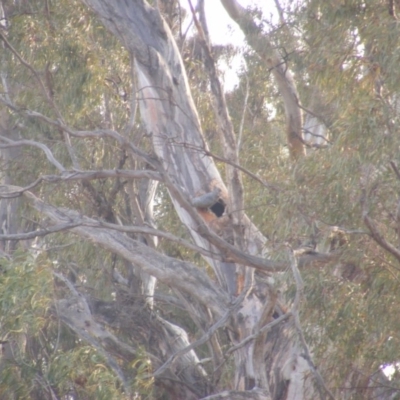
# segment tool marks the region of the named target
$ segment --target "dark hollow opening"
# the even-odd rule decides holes
[[[223,214],[225,210],[226,205],[222,199],[218,199],[218,201],[210,207],[210,209],[217,217],[221,217]]]
[[[275,310],[272,316],[274,320],[275,319],[279,318],[280,314],[276,311]]]

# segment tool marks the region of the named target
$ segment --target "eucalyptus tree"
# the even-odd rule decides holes
[[[246,10],[235,0],[220,1],[234,22],[243,30],[249,47],[245,50],[248,69],[242,73],[238,88],[226,95],[220,81],[216,57],[227,55],[227,49],[212,48],[202,1],[184,11],[179,1],[110,0],[2,2],[2,44],[1,137],[3,184],[0,188],[2,228],[2,329],[1,395],[7,398],[86,398],[261,399],[358,398],[395,398],[396,374],[389,383],[380,366],[398,361],[396,304],[398,288],[397,208],[397,133],[399,76],[397,69],[398,28],[395,3],[373,2],[275,4],[281,20],[276,26],[255,10]],[[196,36],[188,39],[181,25],[185,17],[192,20]]]

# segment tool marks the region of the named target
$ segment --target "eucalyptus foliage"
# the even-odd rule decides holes
[[[226,96],[235,131],[241,137],[239,157],[243,172],[245,211],[267,239],[266,254],[274,261],[288,264],[288,249],[306,248],[312,253],[333,255],[327,262],[312,258],[298,265],[305,284],[300,320],[317,368],[334,397],[346,399],[400,398],[400,378],[397,366],[400,361],[400,320],[398,313],[400,298],[400,131],[400,9],[394,1],[372,0],[282,2],[279,22],[252,9],[252,15],[293,73],[304,121],[313,117],[323,129],[323,145],[316,146],[313,137],[304,132],[305,156],[294,161],[290,158],[285,133],[285,109],[270,69],[253,48],[214,48],[214,57],[229,60],[239,52],[247,64],[239,73],[239,84]],[[140,302],[117,281],[115,271],[130,284],[134,278],[122,257],[66,231],[20,241],[2,240],[0,266],[0,339],[14,347],[13,356],[0,363],[0,399],[120,399],[131,398],[167,400],[170,383],[153,378],[150,334],[131,317],[147,307],[143,298]],[[115,130],[152,156],[152,145],[136,108],[137,94],[131,55],[85,4],[76,0],[3,1],[8,26],[1,29],[0,72],[1,76],[0,129],[3,145],[9,140],[32,140],[46,145],[57,160],[70,172],[88,170],[148,170],[146,163],[134,159],[124,146],[105,137],[83,139],[67,135],[33,111],[80,131]],[[30,190],[48,204],[75,210],[81,215],[122,226],[141,224],[129,197],[140,192],[140,184],[121,177],[92,180],[45,180]],[[195,33],[185,37],[181,23],[191,16],[175,1],[160,1],[162,14],[169,24],[180,49],[205,137],[222,175],[226,166],[211,101],[208,77]],[[127,353],[125,358],[107,342],[107,352],[79,335],[58,317],[57,300],[71,297],[71,289],[53,273],[61,274],[91,301],[90,306],[96,308],[107,302],[126,312],[124,323],[105,318],[104,322],[114,335],[137,350],[134,356]],[[1,168],[3,183],[26,188],[39,177],[60,174],[38,147],[22,146],[10,157],[3,148]],[[191,342],[201,337],[199,320],[177,304],[183,299],[171,286],[159,283],[155,293],[153,314],[185,329]],[[155,196],[154,219],[158,229],[190,241],[189,233],[177,217],[166,187],[160,183]],[[13,199],[16,212],[10,217],[18,223],[14,234],[46,229],[48,220],[22,199]],[[161,237],[157,250],[170,257],[191,262],[215,280],[212,269],[197,251]],[[280,304],[291,304],[296,295],[296,287],[289,267],[265,279],[278,291]],[[230,388],[235,371],[230,355],[220,366],[201,364],[210,377],[220,367],[218,378],[209,381],[212,388]],[[222,353],[231,347],[227,328],[218,330]],[[204,344],[195,349],[201,359],[208,359],[210,348]],[[389,381],[380,371],[387,364],[396,367]],[[160,326],[142,316],[148,327]],[[118,374],[118,368],[128,380],[124,383]],[[134,342],[141,336],[144,343]]]

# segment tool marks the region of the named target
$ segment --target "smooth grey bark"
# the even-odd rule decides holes
[[[129,199],[129,205],[131,221],[131,225],[148,226],[155,228],[153,215],[154,199],[158,183],[156,180],[143,179],[138,182],[138,187],[136,192],[134,188],[134,182],[129,183],[127,195]],[[127,268],[131,275],[129,280],[132,292],[142,293],[146,304],[153,309],[154,301],[154,296],[156,284],[156,278],[144,272],[133,264],[125,260]],[[139,233],[137,236],[138,240],[154,249],[158,246],[158,238],[153,235]]]
[[[208,149],[203,137],[198,115],[193,102],[179,51],[169,29],[157,11],[141,1],[127,3],[91,0],[86,2],[96,13],[108,29],[115,33],[129,51],[134,54],[137,71],[140,112],[148,132],[152,135],[154,150],[161,161],[167,173],[175,183],[190,199],[211,191],[216,187],[221,188],[221,201],[226,205],[231,203],[230,197],[235,194],[229,194],[212,159],[204,154]],[[234,265],[230,262],[210,259],[206,259],[213,268],[221,284],[233,294],[238,288]],[[181,220],[189,229],[196,243],[200,246],[213,251],[218,251],[198,234],[198,223],[178,202],[175,196],[171,194],[172,201]],[[232,221],[228,214],[234,210],[225,209],[223,218],[218,218],[208,210],[200,210],[200,214],[209,226],[216,232],[228,232],[233,230]],[[253,238],[247,242],[247,251],[251,254],[260,254],[264,245],[265,240],[248,218],[244,216],[243,229]],[[229,241],[231,235],[225,234]]]
[[[126,375],[118,365],[115,356],[121,359],[132,361],[138,356],[138,349],[134,346],[126,344],[111,332],[116,326],[130,338],[132,343],[140,343],[141,347],[140,352],[144,348],[147,352],[146,356],[151,360],[152,368],[159,368],[169,354],[164,350],[169,347],[172,352],[176,352],[189,345],[188,337],[182,329],[160,317],[149,312],[142,302],[132,303],[132,298],[127,297],[126,300],[107,302],[93,299],[76,291],[72,284],[62,275],[55,273],[56,277],[67,285],[72,293],[71,298],[59,300],[56,304],[54,313],[83,339],[88,342],[104,356],[108,365],[112,369],[123,384],[126,394],[130,394],[129,383],[131,377]],[[166,369],[156,379],[156,384],[168,392],[171,397],[178,400],[194,400],[207,395],[208,386],[205,373],[195,353],[192,349],[177,359],[172,368]],[[181,381],[183,385],[175,385],[175,381]],[[105,329],[104,324],[109,328]]]
[[[141,153],[123,136],[109,129],[96,132],[74,131],[60,119],[55,121],[35,111],[21,110],[21,114],[41,120],[62,130],[66,136],[112,138],[155,168],[166,185],[180,219],[190,232],[196,244],[216,256],[206,255],[206,259],[213,268],[219,284],[212,281],[207,274],[192,264],[167,257],[138,240],[133,240],[124,233],[111,229],[92,219],[83,217],[75,211],[55,208],[21,188],[3,186],[0,195],[5,197],[23,193],[35,208],[57,224],[77,224],[70,231],[118,255],[148,275],[175,289],[198,324],[209,340],[214,366],[222,359],[218,341],[213,334],[207,335],[208,326],[217,326],[219,320],[228,328],[234,348],[231,353],[235,359],[235,379],[229,386],[237,391],[231,392],[231,398],[239,398],[252,390],[254,398],[265,399],[271,398],[270,389],[285,383],[288,393],[298,393],[303,384],[304,370],[299,368],[299,355],[293,351],[292,339],[289,334],[272,336],[268,346],[264,346],[267,336],[256,333],[271,321],[274,308],[273,291],[263,280],[256,281],[250,267],[261,265],[268,274],[273,272],[270,261],[262,256],[266,240],[243,212],[232,208],[241,185],[233,181],[241,177],[234,167],[228,177],[229,182],[225,185],[208,150],[202,134],[200,123],[190,92],[183,64],[177,47],[169,29],[158,12],[142,0],[86,0],[108,29],[116,35],[135,58],[141,119],[152,138],[155,156]],[[192,349],[184,348],[188,340],[159,341],[159,349],[163,348],[167,356],[179,352],[190,354]],[[188,376],[176,385],[188,384],[196,377],[197,359],[190,356],[183,365]],[[43,150],[51,163],[64,175],[67,171],[53,156],[47,146],[25,140],[24,145],[35,145]],[[235,140],[226,114],[220,121],[225,140]],[[215,204],[200,204],[195,201],[210,193],[219,195]],[[176,339],[185,335],[178,327],[165,329]],[[235,157],[235,143],[227,143],[226,149]],[[78,320],[72,317],[72,325],[78,333],[80,327]],[[241,274],[243,266],[248,268],[250,274]],[[204,379],[198,385],[203,385],[205,394],[207,384]],[[226,107],[220,97],[219,107]],[[235,211],[241,218],[231,217]],[[66,315],[70,309],[66,306],[63,311]],[[19,144],[7,142],[10,147]],[[279,325],[272,330],[280,332]]]
[[[179,400],[193,400],[201,398],[209,393],[209,381],[194,350],[188,348],[190,344],[187,334],[183,329],[149,311],[140,299],[134,307],[130,300],[125,305],[123,297],[117,295],[117,301],[109,303],[98,301],[93,301],[84,294],[77,291],[72,283],[56,272],[56,278],[65,282],[72,293],[72,297],[57,301],[55,313],[83,339],[96,348],[105,358],[107,363],[124,385],[126,393],[129,393],[129,377],[124,375],[114,355],[123,359],[134,359],[137,350],[118,338],[110,331],[104,328],[104,323],[110,326],[111,330],[117,327],[131,337],[133,342],[140,343],[148,350],[153,368],[159,368],[172,354],[181,353],[170,367],[156,378],[156,384],[168,392],[172,398]],[[182,292],[198,307],[208,308],[215,316],[220,317],[227,314],[225,310],[229,308],[229,298],[205,273],[194,265],[162,255],[140,240],[133,240],[124,233],[112,230],[103,226],[99,221],[84,217],[76,211],[54,207],[44,202],[28,191],[24,191],[24,196],[36,210],[45,215],[55,224],[63,224],[67,221],[78,229],[71,231],[110,251],[137,266],[142,274],[155,277],[161,282]],[[0,185],[0,198],[5,199],[12,197],[17,191],[21,192],[22,188],[8,185]],[[134,300],[139,298],[133,294]]]
[[[138,203],[142,211],[142,218],[141,225],[146,224],[155,227],[153,211],[154,205],[154,199],[158,185],[158,181],[142,180],[139,183]],[[146,274],[142,274],[141,278],[143,282],[143,292],[147,302],[153,308],[154,299],[153,297],[155,291],[156,281],[156,277]],[[153,248],[157,248],[158,239],[154,236],[147,235],[144,239],[145,243]]]
[[[153,148],[168,176],[171,199],[181,220],[189,230],[197,245],[221,255],[223,260],[205,257],[214,270],[220,284],[232,297],[243,293],[241,308],[235,314],[230,325],[232,342],[238,343],[255,331],[264,309],[271,307],[262,303],[267,297],[259,295],[269,291],[262,282],[257,282],[257,290],[252,273],[244,276],[233,262],[227,258],[202,234],[198,218],[182,202],[178,191],[191,200],[212,192],[218,187],[220,191],[219,208],[223,210],[219,216],[213,207],[195,209],[208,228],[235,246],[235,235],[240,230],[241,234],[239,247],[250,255],[261,255],[266,241],[244,213],[239,219],[240,227],[236,226],[231,214],[236,210],[229,209],[229,205],[234,204],[232,188],[237,187],[233,181],[225,185],[213,161],[208,155],[208,147],[204,140],[198,116],[191,95],[181,57],[171,33],[158,11],[141,0],[131,1],[83,0],[94,11],[106,27],[118,37],[130,53],[134,53],[138,85],[140,113],[148,133],[152,135]],[[271,357],[261,348],[262,355],[254,356],[254,343],[250,341],[235,351],[235,385],[240,391],[260,387],[259,399],[270,397],[268,384],[272,377],[264,367],[264,357]],[[297,136],[301,130],[299,107],[287,109],[291,123],[288,129],[289,146],[292,156],[296,158],[305,151]],[[279,79],[286,84],[290,79],[280,61],[275,59],[270,62]],[[292,347],[287,337],[276,339],[285,341],[285,356]],[[285,85],[285,93],[293,101],[295,97],[290,92],[291,86]],[[288,376],[283,379],[289,380],[288,387],[294,388],[295,380]],[[295,366],[292,371],[298,371]]]
[[[46,215],[55,223],[64,223],[73,221],[78,226],[71,231],[90,240],[95,243],[115,253],[139,266],[142,271],[156,277],[165,284],[176,287],[192,296],[209,308],[218,316],[222,316],[229,303],[228,296],[208,277],[206,273],[190,263],[177,260],[163,255],[137,240],[132,239],[122,233],[102,227],[98,221],[82,216],[76,211],[64,209],[60,209],[45,203],[27,190],[24,195],[38,211]],[[17,187],[2,184],[0,188],[0,198],[13,191],[22,189]]]

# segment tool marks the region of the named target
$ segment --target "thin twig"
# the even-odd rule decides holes
[[[368,215],[369,214],[364,213],[363,218],[364,222],[370,231],[370,235],[375,242],[377,243],[384,249],[391,253],[396,259],[400,261],[400,250],[393,245],[384,238],[379,231],[375,223]]]
[[[178,142],[174,140],[173,143],[176,144],[181,145],[182,147],[194,150],[197,150],[204,153],[204,155],[209,156],[216,160],[227,164],[232,166],[236,168],[261,184],[265,187],[279,192],[282,189],[277,186],[266,182],[261,178],[254,174],[252,172],[231,160],[220,156],[208,150],[207,148],[194,145],[195,144],[184,142]]]
[[[133,129],[136,119],[137,110],[136,91],[135,71],[134,64],[134,56],[131,52],[130,54],[131,82],[131,96],[130,113],[130,117],[128,122],[125,128],[124,129],[125,134],[129,135]]]
[[[394,161],[390,161],[390,164],[398,179],[400,180],[400,172],[395,162]]]
[[[257,329],[253,334],[249,335],[237,344],[229,348],[224,354],[224,359],[215,369],[215,371],[219,370],[223,366],[230,355],[241,348],[245,346],[249,343],[256,340],[259,336],[263,335],[273,328],[292,316],[291,310],[287,312],[276,319],[275,319],[262,327]]]
[[[396,259],[400,261],[400,250],[393,245],[385,239],[378,229],[374,221],[369,217],[369,213],[367,201],[368,201],[367,194],[367,190],[363,181],[361,183],[361,193],[362,193],[360,201],[362,209],[362,218],[365,224],[369,230],[371,238],[380,246],[385,250],[392,254]]]
[[[210,327],[206,333],[199,339],[182,349],[178,351],[171,355],[165,363],[154,372],[153,376],[157,377],[163,373],[171,364],[177,357],[182,356],[188,352],[203,344],[209,340],[215,333],[218,329],[225,325],[228,320],[233,313],[240,307],[247,293],[248,292],[243,291],[240,296],[236,299],[232,305],[218,321]]]
[[[274,327],[278,325],[280,323],[286,320],[292,316],[292,312],[288,310],[288,312],[275,319],[269,323],[258,329],[254,334],[250,335],[245,338],[239,343],[229,348],[225,354],[225,356],[227,356],[248,344],[249,342],[253,341],[260,335],[270,330]]]
[[[56,114],[58,119],[64,123],[64,119],[59,109],[55,103],[53,98],[48,91],[45,86],[37,71],[26,61],[23,58],[12,45],[0,30],[0,37],[4,42],[5,44],[21,63],[32,72],[38,83],[40,88],[44,95],[47,101]],[[63,134],[66,146],[72,162],[75,168],[79,168],[79,163],[76,155],[73,150],[70,137],[67,131],[63,131]]]
[[[75,223],[64,224],[52,226],[44,229],[33,231],[27,233],[9,234],[0,234],[0,240],[29,240],[38,237],[42,237],[50,234],[64,231],[69,230],[76,227],[82,225],[79,223],[73,222]]]
[[[56,112],[58,118],[61,118],[61,115],[58,110],[45,87],[44,84],[37,71],[26,61],[23,58],[8,40],[4,34],[3,34],[0,29],[0,37],[4,42],[5,44],[20,62],[23,65],[30,70],[38,82],[41,89],[47,100]]]
[[[244,102],[243,106],[243,110],[240,124],[237,142],[237,152],[240,153],[240,149],[242,144],[242,140],[244,124],[246,112],[248,106],[249,92],[249,80],[247,72],[245,72],[246,84],[246,90]]]
[[[157,169],[160,165],[157,159],[154,155],[150,155],[140,149],[129,141],[129,139],[115,131],[108,129],[101,129],[93,131],[77,131],[66,125],[63,121],[52,119],[36,111],[33,111],[25,108],[23,109],[8,101],[5,97],[0,95],[0,101],[12,110],[31,118],[35,118],[45,122],[52,126],[65,131],[72,136],[82,138],[93,138],[97,139],[102,138],[113,138],[115,141],[154,168]]]

